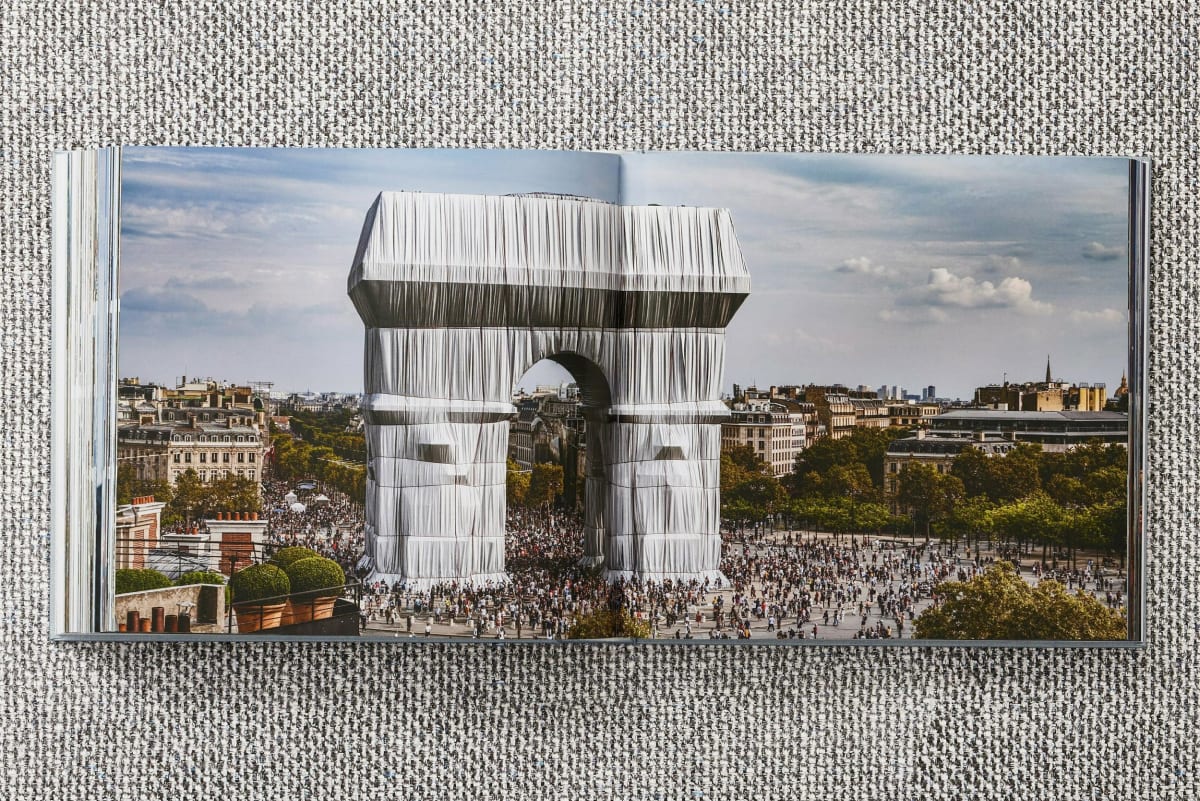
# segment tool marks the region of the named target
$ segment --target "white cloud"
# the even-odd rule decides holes
[[[1031,314],[1045,314],[1054,310],[1051,304],[1032,299],[1032,285],[1028,280],[1014,276],[1005,277],[998,285],[988,281],[977,281],[972,277],[955,275],[945,268],[932,268],[923,296],[926,301],[935,305],[969,308],[1008,308]]]
[[[1097,261],[1111,261],[1124,257],[1126,249],[1122,246],[1107,246],[1099,242],[1093,241],[1082,247],[1082,256],[1087,259]]]
[[[872,263],[869,258],[864,256],[846,259],[836,268],[837,272],[852,274],[857,274],[885,278],[892,277],[897,273],[894,269],[885,265]]]

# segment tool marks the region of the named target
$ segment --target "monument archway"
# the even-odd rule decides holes
[[[729,413],[719,394],[724,372],[725,328],[749,292],[749,278],[727,210],[684,207],[624,207],[590,199],[550,195],[494,196],[383,192],[368,212],[348,281],[348,293],[365,325],[365,393],[362,405],[368,452],[365,556],[371,579],[420,588],[439,582],[503,582],[508,437],[514,384],[533,364],[549,357],[570,371],[580,386],[588,455],[585,563],[604,566],[606,576],[688,580],[720,577],[719,489],[720,423]]]

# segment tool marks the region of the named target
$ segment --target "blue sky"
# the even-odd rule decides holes
[[[1117,385],[1126,355],[1126,162],[1122,159],[678,153],[627,154],[622,187],[613,155],[539,151],[218,149],[214,148],[126,148],[122,192],[120,373],[167,383],[183,374],[232,380],[274,379],[278,389],[361,391],[362,326],[345,293],[345,282],[365,212],[379,190],[407,190],[503,194],[534,191],[561,192],[640,204],[720,206],[730,209],[752,280],[752,294],[729,327],[726,385],[809,382],[937,387],[940,395],[965,397],[981,382],[1040,379],[1049,353],[1057,378]],[[522,383],[556,382],[563,376],[559,368],[543,362]]]

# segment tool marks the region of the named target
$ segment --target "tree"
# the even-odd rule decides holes
[[[1026,498],[994,508],[989,513],[990,526],[996,534],[1007,540],[1023,545],[1031,541],[1046,546],[1060,544],[1065,520],[1065,512],[1046,492],[1039,491]]]
[[[950,473],[961,480],[968,497],[989,496],[991,476],[989,463],[992,459],[982,451],[974,447],[966,447],[955,458],[950,469]]]
[[[728,503],[742,502],[750,511],[750,519],[759,522],[776,512],[787,496],[776,478],[772,475],[759,474],[751,476],[722,496]]]
[[[854,532],[872,532],[877,533],[894,525],[896,520],[886,505],[878,503],[855,503],[851,510],[851,525],[850,530]]]
[[[1044,456],[1039,445],[1027,443],[1018,443],[1005,456],[989,456],[975,448],[966,448],[955,459],[951,467],[950,474],[961,480],[967,497],[985,495],[995,503],[1008,503],[1028,496],[1042,487],[1043,481],[1040,469]]]
[[[823,482],[824,495],[849,498],[857,502],[871,503],[881,499],[882,491],[873,481],[866,465],[858,462],[848,465],[836,465],[829,470]]]
[[[336,455],[331,447],[325,446],[317,446],[308,449],[306,464],[307,474],[321,480],[325,480],[328,473],[329,465],[336,460]]]
[[[208,498],[207,489],[194,469],[189,468],[177,477],[175,485],[174,496],[170,504],[170,508],[178,520],[186,522],[197,518],[203,511]]]
[[[1060,473],[1050,476],[1044,483],[1045,491],[1060,505],[1066,506],[1089,503],[1090,499],[1090,494],[1083,481],[1078,478]]]
[[[533,466],[530,476],[529,487],[526,494],[526,505],[532,508],[543,508],[555,503],[563,488],[563,469],[561,465],[550,463],[538,463]]]
[[[900,505],[909,509],[913,516],[914,525],[924,532],[926,541],[930,539],[932,524],[948,515],[965,496],[962,481],[950,474],[939,474],[932,466],[916,463],[908,463],[900,470],[897,500]]]
[[[741,445],[722,451],[720,462],[720,487],[723,496],[730,492],[753,476],[766,472],[766,464],[758,457],[753,448],[749,446]]]
[[[133,497],[136,497],[136,484],[138,480],[136,474],[136,469],[130,464],[127,463],[118,465],[117,474],[117,504],[122,505],[131,503]]]
[[[915,619],[914,636],[921,639],[986,640],[1119,640],[1127,637],[1127,624],[1120,612],[1107,608],[1091,595],[1081,591],[1071,594],[1059,582],[1044,580],[1035,588],[1021,578],[1011,563],[1004,561],[995,564],[984,573],[967,582],[942,582],[935,591],[944,600],[937,606],[931,607]]]
[[[1001,503],[1006,503],[1027,497],[1041,488],[1041,480],[1039,472],[1039,458],[1042,454],[1040,445],[1025,443],[1019,443],[1003,457],[992,458],[988,460],[989,472],[989,485],[987,494],[992,500]]]
[[[959,538],[973,539],[981,534],[990,532],[990,519],[988,514],[995,507],[985,496],[968,497],[956,504],[942,522],[942,534],[956,543]]]
[[[522,471],[519,465],[510,457],[507,461],[506,490],[507,502],[509,506],[519,506],[525,504],[530,485],[530,471]]]
[[[722,452],[720,472],[722,515],[726,519],[741,523],[748,520],[758,523],[781,510],[787,498],[785,491],[766,463],[748,446],[738,446]]]
[[[1109,552],[1118,554],[1124,569],[1127,552],[1128,538],[1127,501],[1123,497],[1120,501],[1097,505],[1093,509],[1097,524],[1099,534]]]
[[[207,488],[207,494],[202,504],[203,511],[208,514],[216,512],[236,512],[257,511],[262,507],[256,482],[244,477],[228,474],[212,482]]]
[[[852,430],[849,435],[840,439],[825,438],[818,440],[797,455],[793,471],[787,480],[788,489],[795,496],[808,496],[819,494],[828,497],[837,493],[839,488],[836,481],[830,486],[831,473],[835,467],[850,468],[856,470],[858,466],[864,468],[873,488],[883,488],[885,452],[891,442],[909,433],[907,429],[899,428],[876,429],[860,427]]]
[[[577,617],[565,634],[567,639],[650,638],[651,628],[649,623],[635,618],[625,609],[614,610],[600,609]]]
[[[134,466],[127,463],[118,465],[117,488],[117,505],[132,503],[133,499],[139,497],[153,497],[155,501],[170,504],[174,496],[174,492],[169,482],[158,480],[137,478],[137,470]],[[162,523],[169,524],[175,522],[171,517],[170,508],[164,508]]]

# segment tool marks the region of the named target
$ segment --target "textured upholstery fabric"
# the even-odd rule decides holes
[[[1196,395],[1200,321],[1198,184],[1200,16],[1189,3],[1024,2],[746,3],[729,0],[610,3],[557,2],[341,3],[171,3],[119,0],[74,4],[8,0],[0,11],[0,553],[0,798],[690,798],[1195,798],[1200,792],[1198,673],[1200,396]],[[52,644],[47,641],[50,286],[49,164],[53,149],[106,144],[170,144],[724,149],[1146,155],[1156,159],[1150,337],[1147,646],[1144,650],[491,646],[276,644]]]

